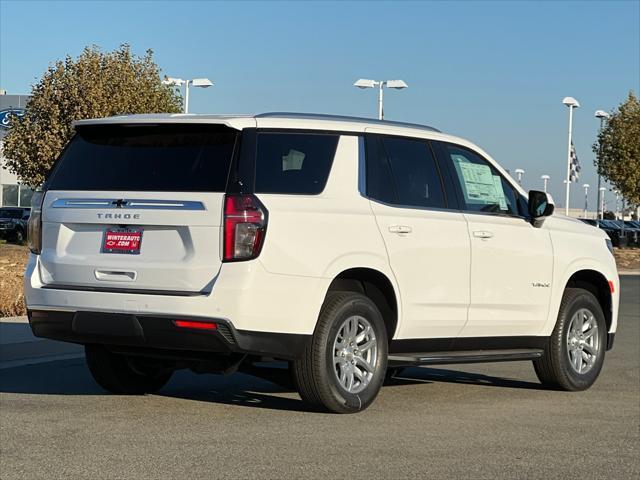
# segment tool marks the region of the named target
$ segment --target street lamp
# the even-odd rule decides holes
[[[597,110],[594,115],[594,116],[600,120],[600,128],[599,132],[601,133],[603,129],[604,125],[604,121],[611,116],[605,111],[601,110]],[[599,141],[598,164],[598,194],[600,197],[601,191],[602,193],[601,183],[600,166],[602,150],[602,146]],[[601,212],[600,210],[600,205],[605,203],[600,201],[600,198],[598,198],[598,218],[603,219],[604,209],[604,206]]]
[[[587,218],[588,206],[588,191],[590,187],[590,185],[585,183],[584,185],[583,183],[583,187],[585,191],[585,195],[584,214],[584,218]]]
[[[569,118],[568,139],[567,158],[566,181],[565,213],[565,215],[569,216],[570,188],[571,160],[572,129],[573,113],[573,108],[579,108],[580,106],[579,102],[573,97],[565,97],[561,102],[569,108]]]
[[[517,180],[520,186],[521,184],[522,186],[522,179],[525,172],[526,171],[520,168],[514,169],[517,176]]]
[[[617,190],[613,188],[609,189],[615,194],[615,218],[617,221],[619,213],[619,208],[620,192]]]
[[[600,200],[599,208],[601,216],[599,216],[599,220],[603,219],[604,217],[605,201],[605,196],[606,188],[604,187],[599,187],[598,192],[599,190],[599,202]]]
[[[547,190],[548,182],[550,178],[550,176],[546,174],[543,174],[541,177],[544,183],[544,191],[546,194]]]
[[[367,79],[358,79],[353,85],[361,89],[372,88],[378,87],[379,91],[378,100],[378,117],[381,121],[384,117],[383,102],[383,88],[392,88],[398,90],[408,88],[408,85],[402,80],[393,80],[379,81]]]
[[[164,79],[161,84],[181,87],[183,84],[185,87],[185,91],[184,114],[188,113],[189,99],[189,87],[191,86],[201,88],[207,88],[213,86],[213,83],[207,78],[198,78],[186,80],[180,78],[168,77],[166,75]]]

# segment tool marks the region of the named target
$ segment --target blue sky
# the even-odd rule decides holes
[[[405,79],[410,89],[386,93],[384,110],[388,119],[429,124],[476,142],[508,169],[525,168],[525,188],[541,187],[540,174],[551,174],[550,189],[559,205],[564,202],[563,178],[565,174],[567,111],[560,99],[570,94],[581,102],[574,119],[574,141],[584,170],[580,183],[592,184],[591,206],[595,205],[596,180],[591,149],[599,125],[593,115],[596,109],[611,110],[626,98],[629,89],[640,91],[640,1],[507,2],[225,2],[130,1],[45,2],[0,0],[0,87],[11,93],[26,93],[51,62],[68,54],[77,55],[85,45],[95,44],[108,51],[126,41],[138,54],[151,47],[164,73],[185,78],[204,76],[211,78],[216,86],[208,90],[194,89],[190,102],[191,112],[225,112],[297,111],[376,116],[375,93],[350,86],[358,78]],[[583,206],[583,189],[573,186],[572,206]]]

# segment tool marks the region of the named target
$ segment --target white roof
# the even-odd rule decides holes
[[[426,132],[439,132],[435,128],[423,125],[408,123],[357,117],[305,113],[271,112],[252,115],[240,114],[172,114],[166,113],[125,115],[76,121],[73,125],[135,123],[187,123],[224,124],[237,129],[250,127],[283,128],[292,128],[319,129],[358,132],[362,132],[369,128],[391,128],[395,131],[401,129]]]

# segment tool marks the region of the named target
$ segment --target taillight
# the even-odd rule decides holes
[[[27,235],[29,248],[32,253],[36,254],[40,254],[42,246],[42,206],[44,198],[44,192],[40,191],[35,191],[31,200],[31,210],[28,222]]]
[[[227,194],[225,198],[224,215],[224,253],[223,260],[228,262],[254,259],[259,255],[264,241],[267,224],[267,210],[254,195],[238,194]]]

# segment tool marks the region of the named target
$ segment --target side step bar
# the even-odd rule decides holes
[[[540,349],[515,349],[511,350],[488,350],[466,351],[439,352],[429,353],[413,353],[389,355],[388,360],[388,366],[393,367],[445,364],[466,363],[476,363],[529,360],[533,360],[541,357],[544,351]]]

